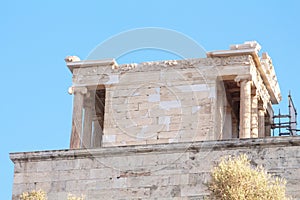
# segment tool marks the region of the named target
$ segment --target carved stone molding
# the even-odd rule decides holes
[[[251,55],[243,55],[239,56],[235,56],[225,57],[213,58],[214,61],[214,65],[218,66],[235,65],[248,65],[254,63],[253,59]]]
[[[255,66],[251,66],[250,71],[250,72],[252,76],[253,83],[256,88],[256,91],[261,100],[262,100],[264,109],[266,109],[268,104],[270,100],[270,95],[261,77],[259,72]]]
[[[181,60],[173,60],[157,62],[147,62],[136,64],[136,63],[120,65],[117,67],[114,66],[112,69],[114,73],[131,72],[152,71],[157,71],[163,69],[170,68],[175,69],[192,68],[196,66],[217,66],[238,65],[254,65],[254,63],[253,59],[251,55],[241,55],[239,56],[220,57],[206,58],[191,59]]]
[[[68,56],[63,60],[66,60],[64,61],[68,63],[69,62],[73,62],[80,61],[80,58],[77,56]]]
[[[267,53],[263,53],[261,58],[260,59],[261,64],[262,68],[263,71],[266,76],[267,80],[268,81],[272,91],[274,92],[274,95],[278,102],[282,99],[281,98],[280,90],[278,82],[275,71],[274,67],[272,63],[272,59],[269,57]]]

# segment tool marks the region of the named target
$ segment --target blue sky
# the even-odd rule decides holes
[[[261,1],[257,0],[247,1],[171,1],[167,0],[137,1],[118,1],[114,0],[106,1],[15,1],[1,1],[0,12],[1,35],[0,39],[1,71],[1,76],[0,80],[1,90],[0,116],[1,120],[0,132],[2,136],[0,147],[0,199],[11,199],[13,176],[13,164],[9,159],[9,152],[27,151],[68,148],[71,126],[72,96],[68,95],[67,90],[71,83],[71,74],[65,65],[64,58],[68,55],[77,55],[84,60],[96,46],[110,37],[121,32],[135,28],[150,27],[160,27],[178,31],[194,39],[207,50],[227,49],[230,44],[236,44],[251,40],[257,40],[263,47],[262,51],[267,51],[273,60],[284,99],[280,107],[286,112],[287,93],[291,89],[296,107],[300,108],[299,76],[300,72],[299,56],[300,38],[300,17],[299,13],[300,1]],[[160,54],[153,52],[149,57],[149,52],[140,52],[122,57],[121,62],[136,62],[159,59],[173,59],[172,55],[165,53]]]

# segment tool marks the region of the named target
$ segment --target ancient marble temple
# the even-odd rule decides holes
[[[82,148],[154,144],[215,140],[235,138],[253,138],[270,136],[270,132],[273,114],[272,105],[280,103],[281,95],[271,58],[265,53],[259,53],[261,47],[257,42],[252,41],[242,44],[232,45],[229,50],[221,50],[208,52],[206,58],[202,58],[126,64],[118,65],[114,59],[100,60],[81,60],[75,56],[70,56],[65,59],[67,65],[73,75],[73,84],[68,91],[74,95],[72,130],[70,145],[70,149]]]
[[[300,137],[295,136],[279,137],[269,137],[273,113],[272,104],[277,104],[281,99],[280,91],[271,58],[265,53],[259,53],[260,45],[256,42],[245,42],[244,44],[232,45],[229,50],[225,50],[208,52],[206,58],[200,58],[118,65],[114,59],[81,61],[77,56],[66,57],[65,61],[73,76],[73,82],[68,92],[73,95],[73,110],[70,149],[11,153],[10,157],[14,164],[14,182],[12,200],[18,200],[22,192],[42,189],[47,195],[49,200],[67,199],[68,194],[83,195],[85,200],[116,199],[122,200],[127,199],[206,199],[210,194],[207,188],[207,182],[210,178],[211,169],[218,163],[223,156],[247,153],[253,165],[263,165],[268,172],[287,180],[287,195],[300,200],[300,175],[299,171],[300,155]]]

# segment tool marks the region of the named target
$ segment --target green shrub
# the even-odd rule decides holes
[[[211,193],[211,199],[226,200],[280,200],[284,200],[288,199],[285,194],[286,192],[286,180],[279,178],[275,178],[268,174],[266,172],[262,167],[255,168],[251,167],[250,161],[247,156],[244,154],[237,157],[232,157],[222,158],[222,159],[218,166],[214,168],[211,174],[212,180],[209,182],[208,187]]]

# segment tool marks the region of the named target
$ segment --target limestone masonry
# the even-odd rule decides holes
[[[229,140],[179,143],[135,146],[68,150],[46,151],[10,154],[15,164],[15,172],[13,192],[13,200],[18,200],[18,196],[24,191],[35,189],[42,189],[48,194],[49,200],[65,200],[68,193],[80,195],[85,195],[87,200],[96,200],[153,199],[164,200],[169,199],[198,200],[209,194],[205,185],[209,179],[210,170],[220,161],[221,156],[245,153],[251,158],[253,165],[262,165],[271,173],[287,179],[287,193],[296,199],[300,199],[300,137],[293,137],[242,139],[233,139]]]
[[[74,97],[70,149],[66,150],[47,151],[9,154],[15,166],[15,173],[13,191],[13,200],[17,200],[22,192],[34,189],[42,189],[47,192],[49,199],[65,199],[68,193],[85,195],[87,200],[106,199],[202,199],[209,194],[205,185],[209,179],[209,172],[217,163],[221,156],[247,153],[255,165],[262,165],[273,174],[287,179],[288,183],[287,188],[288,194],[300,200],[300,137],[271,137],[271,125],[273,121],[273,113],[272,104],[278,104],[281,100],[280,91],[272,61],[266,52],[259,56],[260,46],[256,41],[230,46],[230,50],[225,50],[208,52],[206,58],[125,64],[119,65],[114,59],[81,61],[77,56],[67,56],[65,61],[73,76],[72,86],[68,90]]]
[[[73,74],[73,85],[68,91],[74,95],[73,125],[70,148],[90,147],[125,146],[129,145],[146,144],[171,143],[236,138],[250,138],[270,136],[270,126],[273,114],[272,104],[277,104],[281,99],[280,91],[272,62],[267,53],[263,53],[261,57],[257,56],[261,46],[255,42],[247,42],[240,45],[232,45],[229,50],[208,52],[206,58],[192,59],[119,65],[112,59],[79,61],[79,58],[73,56],[65,58],[67,65]]]

